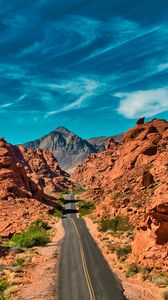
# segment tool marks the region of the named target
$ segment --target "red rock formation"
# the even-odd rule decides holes
[[[163,268],[165,270],[168,266],[168,175],[168,121],[154,119],[150,122],[143,124],[139,124],[127,132],[124,136],[122,145],[117,144],[110,140],[106,150],[99,154],[93,154],[81,165],[77,167],[72,176],[72,179],[86,186],[87,190],[82,197],[92,199],[98,203],[94,214],[96,218],[111,217],[118,215],[126,216],[135,227],[137,232],[134,241],[132,258],[141,264],[156,268]],[[164,254],[164,260],[161,256],[162,250]],[[101,195],[98,194],[101,190]]]
[[[144,124],[145,117],[141,117],[143,118],[138,119],[136,123],[136,125]]]
[[[57,199],[56,193],[70,186],[70,182],[68,179],[68,175],[59,168],[57,160],[53,156],[52,154],[47,151],[43,151],[39,149],[35,150],[27,150],[22,147],[17,147],[7,143],[4,139],[0,139],[0,215],[0,236],[8,236],[27,227],[29,223],[39,217],[47,218],[47,214],[55,207]]]
[[[54,193],[58,192],[67,188],[71,185],[68,178],[69,176],[66,172],[62,171],[58,164],[58,162],[55,158],[52,153],[46,150],[36,149],[37,150],[31,149],[27,150],[25,147],[21,146],[19,148],[21,152],[22,156],[22,160],[27,174],[35,184],[36,184],[45,192],[43,193],[51,195]]]

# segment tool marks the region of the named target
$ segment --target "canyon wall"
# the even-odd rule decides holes
[[[109,140],[106,150],[101,153],[93,154],[86,159],[84,163],[77,167],[72,175],[72,179],[81,183],[86,188],[86,192],[81,196],[86,199],[92,199],[96,205],[94,216],[97,220],[104,218],[111,218],[117,215],[121,215],[128,218],[131,223],[135,226],[135,236],[132,248],[132,260],[143,265],[167,270],[168,266],[168,122],[163,120],[153,119],[152,121],[144,124],[143,120],[138,121],[136,126],[125,133],[122,144],[118,144],[112,139]]]
[[[46,218],[49,213],[54,210],[57,202],[57,193],[72,186],[69,180],[69,175],[60,169],[57,161],[49,151],[37,149],[37,150],[30,149],[28,150],[23,147],[17,147],[7,143],[4,139],[0,139],[0,219],[0,236],[5,237],[9,236],[26,228],[30,222],[38,218]]]

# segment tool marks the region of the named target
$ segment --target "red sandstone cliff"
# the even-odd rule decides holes
[[[109,140],[109,144],[104,152],[97,154],[93,154],[73,172],[72,179],[86,186],[87,190],[83,196],[97,201],[96,209],[94,214],[96,218],[109,218],[118,215],[126,216],[136,228],[136,233],[133,245],[133,251],[132,258],[133,260],[146,266],[150,265],[152,267],[167,270],[168,266],[168,121],[154,119],[150,122],[143,124],[143,122],[128,131],[124,136],[122,145],[117,144],[113,140]]]
[[[23,147],[17,147],[7,143],[4,139],[0,139],[0,215],[0,236],[8,236],[27,227],[29,223],[39,217],[46,217],[56,204],[57,197],[56,193],[71,186],[70,182],[67,174],[60,169],[57,161],[51,153],[39,149],[35,150],[27,150]]]

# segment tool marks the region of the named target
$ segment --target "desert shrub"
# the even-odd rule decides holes
[[[65,204],[65,200],[64,197],[60,197],[58,201],[58,204],[63,205]]]
[[[14,246],[12,247],[11,247],[10,251],[16,254],[21,253],[23,253],[25,250],[22,248],[20,247]]]
[[[140,272],[140,266],[136,265],[138,264],[133,263],[132,264],[128,266],[128,268],[126,272],[126,277],[130,277],[135,275],[136,274]]]
[[[160,287],[164,287],[168,286],[168,273],[164,272],[159,273],[161,274],[153,275],[152,278],[152,282],[156,284],[154,285],[156,285]]]
[[[132,226],[129,223],[127,219],[121,216],[117,216],[112,219],[103,219],[100,221],[100,225],[99,229],[102,231],[112,230],[114,232],[118,232],[116,231],[123,232],[124,232],[130,229],[131,229]]]
[[[117,258],[120,259],[120,258],[125,259],[126,259],[127,255],[132,252],[130,251],[132,250],[130,245],[126,245],[126,246],[119,248],[116,249]]]
[[[48,233],[44,230],[39,230],[39,229],[35,231],[30,228],[30,229],[27,230],[22,232],[23,233],[15,234],[11,239],[12,243],[16,246],[24,247],[29,248],[36,246],[44,245],[49,242],[49,238]]]
[[[135,207],[137,208],[141,208],[142,206],[141,201],[140,203],[139,201],[135,203]]]
[[[0,300],[3,300],[4,299],[3,295],[5,290],[8,288],[9,284],[6,280],[0,280]]]
[[[47,222],[43,221],[39,218],[39,219],[36,220],[30,224],[29,229],[30,230],[34,231],[39,230],[47,230],[51,229],[51,227]]]
[[[145,280],[149,279],[151,275],[150,274],[151,270],[152,272],[152,268],[148,267],[145,267],[141,269],[142,277],[143,280]]]
[[[63,206],[60,202],[58,202],[55,210],[53,214],[55,216],[61,218],[63,214],[64,207]]]
[[[62,190],[61,192],[63,195],[68,193],[70,192],[66,189]]]
[[[20,288],[16,285],[12,285],[10,286],[6,289],[5,289],[4,293],[3,297],[4,295],[4,300],[11,299],[9,300],[13,299],[13,294],[15,294],[19,289]]]
[[[79,210],[80,217],[81,216],[87,215],[91,213],[93,212],[91,211],[93,211],[95,207],[93,203],[89,201],[87,201],[81,200],[81,202],[80,200],[78,204]]]
[[[73,195],[77,195],[85,191],[85,188],[84,187],[80,187],[80,188],[73,191]]]
[[[113,200],[114,199],[117,199],[121,197],[123,195],[119,192],[117,192],[117,193],[112,195]]]
[[[13,267],[18,266],[23,267],[25,263],[25,258],[20,258],[16,259],[14,262],[13,260],[12,266],[15,266]]]
[[[55,209],[54,214],[55,217],[57,217],[61,218],[62,216],[62,211],[58,209]]]
[[[11,241],[14,246],[30,248],[36,246],[40,246],[44,245],[49,242],[49,236],[46,230],[48,230],[50,227],[47,222],[43,222],[41,219],[37,219],[37,220],[30,224],[29,228],[26,230],[20,233],[16,234],[12,236]]]

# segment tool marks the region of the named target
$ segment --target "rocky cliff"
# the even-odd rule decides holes
[[[91,155],[84,163],[77,167],[72,176],[73,180],[77,181],[86,187],[87,191],[83,195],[84,198],[93,200],[96,204],[96,209],[93,215],[98,219],[107,218],[111,218],[117,215],[121,215],[129,219],[136,229],[136,233],[132,249],[132,259],[140,264],[158,269],[167,270],[168,266],[168,175],[168,122],[161,120],[155,119],[150,122],[144,124],[140,122],[133,128],[128,131],[124,136],[123,143],[119,144],[112,139],[110,139],[105,151],[101,153]]]
[[[63,127],[60,127],[55,130],[51,132],[43,137],[32,142],[29,142],[23,145],[28,149],[31,148],[35,149],[38,148],[50,150],[58,161],[61,168],[67,172],[71,173],[74,168],[81,163],[92,153],[96,153],[104,150],[106,146],[107,140],[108,142],[108,137],[94,138],[86,140],[80,137],[74,133]],[[117,140],[121,140],[123,135],[119,135],[114,138]]]
[[[60,169],[57,161],[51,153],[39,149],[35,150],[28,150],[23,147],[17,147],[7,143],[4,139],[0,139],[0,212],[1,210],[0,219],[0,236],[8,236],[27,227],[30,221],[42,216],[45,218],[50,211],[53,210],[57,202],[57,195],[56,193],[71,186],[71,184],[66,173]]]

